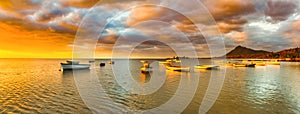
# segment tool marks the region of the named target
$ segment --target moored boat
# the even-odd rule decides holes
[[[255,67],[257,65],[255,64],[246,64],[246,67]]]
[[[256,64],[255,62],[256,66],[266,66],[266,63],[264,62],[256,62]]]
[[[246,67],[246,64],[233,64],[234,67]]]
[[[141,72],[144,73],[148,73],[152,72],[152,68],[150,67],[141,67]]]
[[[148,73],[152,72],[152,69],[149,64],[148,61],[139,61],[143,63],[143,66],[141,68],[141,72],[144,73]]]
[[[61,63],[61,68],[64,70],[72,70],[85,69],[89,69],[90,68],[90,64],[79,64],[79,61],[68,61],[70,60],[66,61],[66,63]]]
[[[219,66],[215,65],[198,65],[193,67],[197,69],[201,69],[214,70],[219,69]]]
[[[177,71],[188,72],[190,71],[190,67],[186,66],[174,66],[170,64],[165,64],[167,70]]]
[[[190,67],[186,66],[166,66],[166,69],[174,71],[176,71],[189,72],[190,71]]]
[[[255,67],[256,64],[233,64],[234,67]]]

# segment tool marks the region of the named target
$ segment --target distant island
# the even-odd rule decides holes
[[[226,58],[231,59],[249,58],[258,59],[274,59],[290,61],[300,61],[300,49],[299,47],[290,49],[283,50],[278,52],[271,52],[263,50],[254,50],[246,47],[240,46],[238,46],[231,51],[226,54]]]

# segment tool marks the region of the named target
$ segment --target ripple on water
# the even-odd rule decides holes
[[[65,60],[14,60],[10,61],[6,60],[0,60],[0,113],[6,113],[10,112],[15,113],[90,113],[97,109],[88,109],[85,105],[80,96],[75,85],[72,72],[58,72],[59,64]],[[300,74],[299,67],[292,66],[285,62],[281,67],[272,66],[253,68],[240,68],[228,67],[222,91],[216,103],[212,108],[209,113],[231,113],[235,114],[244,113],[300,113],[300,85]],[[115,81],[111,68],[108,65],[102,68],[96,67],[96,71],[100,82],[109,98],[103,98],[99,96],[103,106],[100,113],[124,113],[124,109],[128,108],[134,110],[142,110],[154,108],[164,103],[170,99],[177,90],[181,77],[179,72],[167,71],[167,79],[162,87],[156,93],[149,95],[144,95],[131,94],[118,85]],[[186,109],[185,113],[197,113],[200,104],[210,80],[210,73],[218,71],[206,71],[201,73],[199,78],[200,82],[197,93],[189,107]],[[140,65],[139,60],[133,61],[132,71],[139,71]],[[133,79],[139,81],[141,77],[138,72]],[[109,104],[112,99],[115,103]]]

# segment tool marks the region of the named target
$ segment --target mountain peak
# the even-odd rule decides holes
[[[270,52],[262,50],[255,50],[241,46],[242,45],[238,45],[238,46],[233,49],[233,50],[226,54],[227,57],[233,58],[237,58],[245,56],[249,56],[260,55],[270,53]]]
[[[233,49],[233,50],[226,54],[226,57],[229,58],[261,58],[273,58],[277,59],[288,58],[288,60],[296,61],[300,61],[300,48],[296,47],[298,48],[287,49],[277,52],[270,52],[262,50],[255,50],[239,45],[238,46]]]
[[[239,44],[236,48],[235,46],[235,49],[240,48],[247,48],[240,45]]]

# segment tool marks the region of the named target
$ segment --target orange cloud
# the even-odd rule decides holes
[[[101,0],[64,0],[60,2],[62,3],[61,4],[68,7],[69,6],[78,7],[83,8],[87,8],[91,7],[96,4],[96,3],[100,1]]]
[[[179,13],[164,7],[149,5],[143,5],[145,6],[140,6],[133,9],[132,9],[129,17],[127,21],[127,23],[130,27],[131,26],[137,23],[144,21],[151,20],[155,20],[159,21],[168,22],[170,23],[175,21],[184,24],[192,24],[192,22],[186,17]]]
[[[217,22],[217,24],[219,28],[220,32],[224,33],[228,33],[232,31],[240,31],[238,32],[242,31],[243,26],[247,21],[243,19],[229,19],[231,20],[226,20]]]
[[[129,19],[128,18],[127,23],[130,27],[131,26],[139,22],[145,21],[148,20],[155,20],[159,19],[159,18],[163,13],[163,12],[167,10],[161,7],[157,7],[150,5],[146,5],[141,7],[137,7],[133,9],[132,9]]]
[[[248,14],[255,11],[255,7],[254,6],[251,2],[252,1],[238,0],[209,0],[206,4],[208,8],[208,9],[211,13],[215,19],[216,20],[221,20],[229,18],[236,17],[242,15]]]
[[[233,39],[236,43],[240,44],[247,40],[248,36],[246,32],[232,32],[229,36],[229,38]]]
[[[290,26],[289,30],[284,33],[284,35],[292,40],[292,44],[293,42],[295,46],[300,46],[300,20],[293,22]]]

